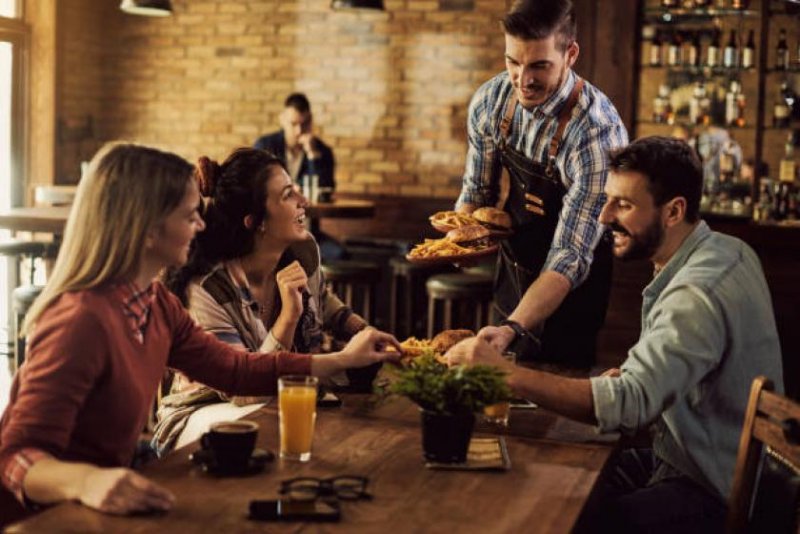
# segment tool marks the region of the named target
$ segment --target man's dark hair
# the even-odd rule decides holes
[[[310,113],[310,105],[309,101],[306,96],[302,93],[291,93],[286,99],[284,103],[284,107],[291,107],[295,109],[298,113]]]
[[[648,189],[653,197],[656,206],[661,206],[676,197],[684,197],[687,203],[685,221],[692,223],[698,220],[703,181],[702,165],[696,151],[684,141],[669,137],[651,136],[638,139],[629,145],[610,152],[610,169],[615,172],[637,172],[643,174],[648,182]]]
[[[501,22],[504,32],[513,37],[524,40],[541,40],[556,35],[556,46],[563,53],[576,38],[576,24],[572,0],[517,0]]]

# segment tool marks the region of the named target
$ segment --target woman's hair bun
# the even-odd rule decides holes
[[[205,156],[199,158],[195,171],[195,177],[197,181],[200,192],[203,197],[213,197],[216,189],[217,181],[220,171],[220,165],[215,161]]]

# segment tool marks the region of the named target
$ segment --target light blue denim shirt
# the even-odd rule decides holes
[[[783,386],[781,354],[769,290],[758,259],[752,249],[739,239],[712,231],[702,220],[643,292],[642,324],[640,337],[621,367],[621,377],[596,377],[591,379],[595,415],[601,432],[614,431],[633,432],[657,421],[654,445],[655,454],[675,469],[727,500],[731,487],[736,456],[751,384],[756,375],[765,375],[774,381],[779,392]]]

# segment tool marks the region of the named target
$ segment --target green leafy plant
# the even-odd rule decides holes
[[[425,354],[411,361],[409,366],[397,371],[396,378],[390,386],[389,391],[406,397],[426,410],[439,413],[455,414],[481,411],[485,406],[507,400],[512,396],[505,380],[505,372],[490,366],[478,365],[470,367],[462,366],[448,367],[440,362],[431,354]]]

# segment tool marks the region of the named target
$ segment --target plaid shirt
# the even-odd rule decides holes
[[[602,234],[603,228],[597,220],[605,200],[603,191],[607,176],[609,149],[627,145],[627,132],[616,110],[608,98],[589,83],[585,84],[572,117],[565,130],[555,164],[567,189],[558,225],[543,270],[553,270],[567,277],[574,288],[586,279],[593,257],[593,252]],[[498,201],[501,170],[499,149],[500,123],[513,90],[508,74],[504,72],[489,80],[477,91],[470,104],[468,127],[468,150],[462,190],[457,206],[467,203],[478,206],[495,205]],[[518,104],[508,136],[508,146],[543,164],[547,161],[549,143],[557,128],[557,114],[568,99],[576,80],[575,74],[570,70],[567,78],[558,91],[542,104],[529,111]]]
[[[151,308],[154,297],[153,283],[141,290],[132,282],[125,283],[119,283],[114,290],[116,295],[120,300],[123,307],[123,312],[127,320],[134,338],[140,343],[144,343],[144,334],[149,320]]]
[[[124,314],[134,337],[140,343],[144,343],[144,332],[148,324],[151,308],[155,293],[152,284],[143,290],[139,290],[135,284],[129,282],[116,285],[113,290],[121,303]],[[27,505],[31,504],[25,497],[23,489],[23,482],[30,468],[38,461],[44,458],[52,458],[50,454],[34,447],[18,450],[4,468],[2,475],[4,484],[16,497],[20,502]]]

